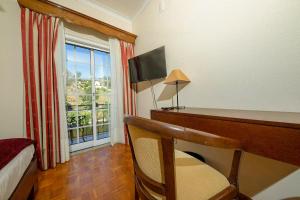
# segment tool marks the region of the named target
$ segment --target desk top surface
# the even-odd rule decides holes
[[[223,118],[240,121],[255,122],[268,125],[272,125],[281,126],[300,129],[300,113],[292,112],[283,112],[265,111],[243,110],[226,109],[208,108],[196,108],[186,107],[188,108],[177,110],[178,109],[172,110],[153,110],[156,111],[167,112],[179,114],[198,115],[210,117]]]

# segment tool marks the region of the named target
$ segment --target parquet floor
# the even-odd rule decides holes
[[[124,145],[119,144],[112,147],[105,147],[92,150],[72,156],[68,163],[58,165],[55,169],[51,169],[46,171],[40,172],[38,190],[36,197],[37,200],[63,200],[67,199],[82,200],[96,199],[99,200],[132,200],[134,195],[134,186],[133,169],[130,151],[129,147]]]

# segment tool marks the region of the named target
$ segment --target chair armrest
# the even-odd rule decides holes
[[[223,148],[232,149],[241,149],[241,143],[237,140],[220,136],[205,132],[174,125],[172,124],[164,123],[159,121],[153,120],[132,116],[127,116],[123,119],[126,124],[136,126],[141,128],[155,133],[159,135],[164,138],[173,138],[200,144],[208,146]]]

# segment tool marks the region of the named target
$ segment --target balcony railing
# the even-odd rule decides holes
[[[77,141],[77,137],[69,137],[69,143],[70,145],[81,143],[91,141],[95,138],[94,137],[93,135],[81,135],[83,136],[79,136],[79,141]],[[109,137],[109,132],[101,132],[103,133],[99,133],[96,135],[96,139],[99,140],[104,139]]]

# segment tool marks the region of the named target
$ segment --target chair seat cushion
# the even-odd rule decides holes
[[[181,151],[175,150],[176,179],[177,200],[188,200],[186,199],[193,200],[208,199],[221,191],[230,185],[226,177],[216,170],[208,165],[193,157]]]
[[[210,198],[216,194],[220,192],[230,185],[226,177],[219,172],[208,165],[193,157],[181,151],[175,150],[176,180],[176,190],[177,200],[206,200]],[[165,199],[161,196],[153,193],[154,192],[149,191],[153,196],[159,200]]]

